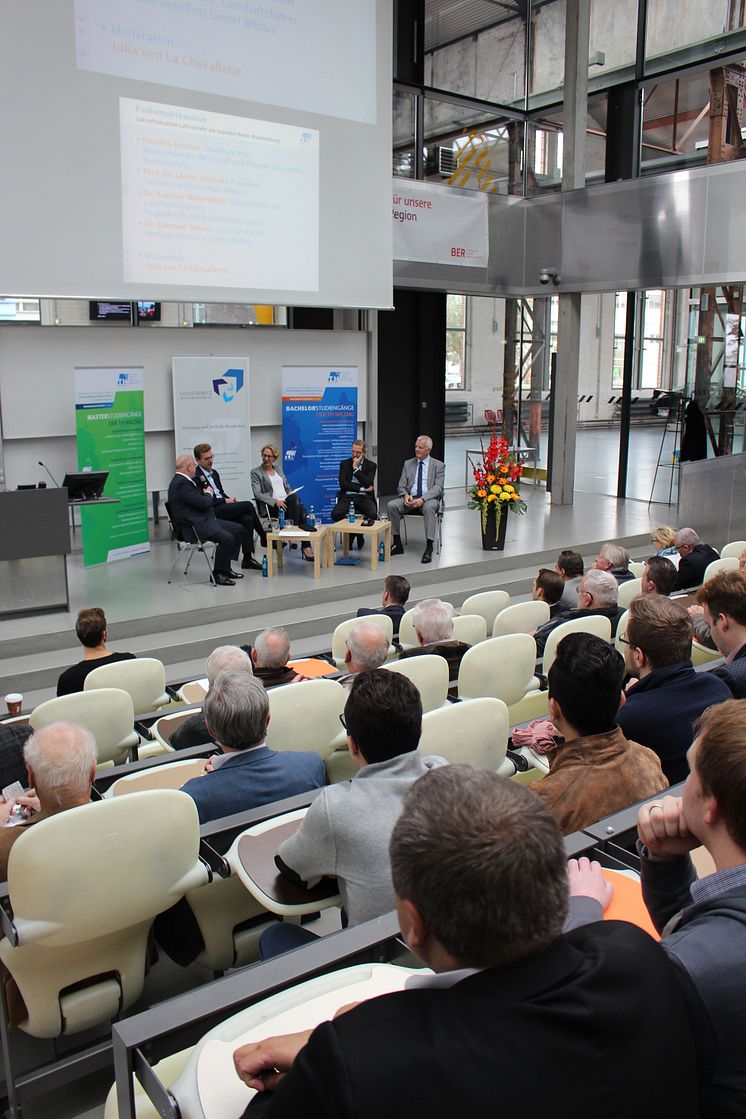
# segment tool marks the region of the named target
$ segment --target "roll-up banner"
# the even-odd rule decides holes
[[[214,453],[214,466],[228,495],[244,500],[252,498],[250,479],[251,459],[250,421],[248,376],[249,364],[247,358],[204,356],[174,357],[172,361],[175,444],[176,456],[193,453],[194,447],[201,443],[209,443]]]
[[[351,443],[357,436],[358,367],[318,367],[282,366],[282,421],[283,443],[282,466],[291,488],[303,487],[299,496],[306,508],[314,507],[316,513],[328,521],[336,499],[340,461],[351,456]]]
[[[74,370],[78,471],[109,471],[102,496],[116,499],[116,503],[84,506],[80,508],[82,530],[84,565],[89,566],[127,558],[149,551],[144,428],[144,372],[142,368],[110,367],[79,367]]]

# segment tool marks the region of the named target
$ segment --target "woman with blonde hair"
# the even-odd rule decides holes
[[[280,456],[279,448],[271,444],[265,444],[261,450],[262,465],[251,470],[251,479],[253,495],[260,515],[271,529],[271,515],[273,510],[284,509],[288,517],[300,528],[307,528],[306,511],[297,494],[290,494],[291,487],[283,471],[276,463]],[[304,543],[302,550],[303,559],[313,562],[313,553],[309,543]]]
[[[656,555],[665,557],[671,561],[677,569],[680,557],[674,543],[676,535],[676,530],[671,527],[666,525],[662,525],[657,527],[652,534],[652,543],[656,549]]]

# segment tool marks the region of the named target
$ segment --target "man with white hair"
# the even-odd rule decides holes
[[[284,628],[274,627],[260,632],[255,638],[253,648],[248,645],[242,647],[251,657],[254,675],[267,688],[298,681],[305,678],[288,665],[291,649],[289,636]]]
[[[205,700],[204,713],[210,738],[218,744],[221,754],[210,760],[210,767],[204,775],[187,781],[182,790],[196,802],[201,824],[321,787],[325,781],[325,769],[321,758],[316,752],[284,750],[276,753],[266,745],[266,734],[269,721],[269,699],[261,683],[243,671],[228,671],[218,674]]]
[[[594,563],[593,567],[597,570],[610,572],[616,579],[618,584],[632,580],[634,576],[629,567],[630,554],[623,546],[612,543],[605,543],[601,548],[599,554]]]
[[[611,573],[592,568],[582,578],[578,587],[577,608],[557,619],[553,619],[536,630],[535,637],[537,648],[537,657],[542,657],[549,633],[559,625],[577,618],[581,618],[593,615],[607,617],[611,624],[611,637],[614,638],[619,620],[624,612],[618,605],[618,582]]]
[[[449,668],[449,678],[453,680],[457,676],[461,660],[470,647],[467,643],[454,639],[453,632],[453,614],[450,605],[438,599],[426,599],[412,609],[412,621],[420,647],[401,651],[400,659],[425,654],[439,655],[448,661]]]
[[[701,543],[698,535],[692,527],[686,527],[678,530],[675,537],[674,545],[679,555],[680,559],[674,591],[700,586],[703,581],[705,570],[710,563],[719,558],[718,552],[709,545]]]
[[[400,534],[401,517],[405,515],[423,516],[426,540],[426,545],[421,562],[430,564],[437,527],[437,514],[443,497],[445,477],[445,464],[430,455],[434,440],[428,435],[419,435],[415,444],[415,457],[405,461],[398,485],[398,497],[388,503],[388,513],[392,528],[393,544],[391,550],[391,556],[403,554],[404,550]]]
[[[368,621],[361,621],[349,633],[345,643],[345,673],[335,678],[348,691],[358,673],[381,667],[386,661],[390,646],[388,637],[380,626]]]
[[[210,688],[219,674],[225,671],[245,672],[249,676],[253,675],[251,659],[245,650],[237,646],[225,645],[215,648],[206,661],[206,674]],[[211,741],[211,737],[206,725],[204,714],[201,711],[185,720],[171,735],[170,744],[174,749],[189,749]]]
[[[183,525],[194,528],[202,541],[207,540],[217,544],[212,581],[216,586],[233,586],[236,579],[243,579],[243,573],[231,569],[231,562],[238,558],[244,530],[241,525],[217,518],[213,509],[213,496],[201,490],[195,482],[196,462],[192,455],[184,454],[178,457],[175,464],[175,474],[169,485],[168,498],[171,517],[175,525]]]
[[[13,844],[27,828],[52,815],[89,802],[91,787],[96,768],[96,745],[91,733],[77,725],[63,722],[52,724],[37,731],[28,739],[24,747],[24,756],[31,790],[28,796],[18,799],[18,804],[26,812],[34,812],[28,818],[19,817],[17,826],[0,828],[0,880],[6,881],[9,854]],[[0,822],[5,823],[9,819],[15,802],[9,801],[0,810]]]

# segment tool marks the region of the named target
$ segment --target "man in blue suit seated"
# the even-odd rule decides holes
[[[222,672],[214,681],[204,703],[203,711],[210,738],[218,744],[221,753],[208,759],[206,775],[188,781],[182,789],[196,801],[200,824],[324,786],[325,770],[321,757],[314,752],[272,751],[265,743],[269,714],[269,702],[266,690],[258,680],[241,672]]]

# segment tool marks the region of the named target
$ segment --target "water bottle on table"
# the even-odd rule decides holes
[[[316,518],[314,506],[312,505],[308,514],[307,519],[307,524],[310,530],[316,528]]]
[[[349,506],[348,515],[348,521],[350,524],[354,524],[356,519],[355,515],[355,511],[354,502],[351,501]]]
[[[280,531],[284,530],[286,521],[285,508],[280,507],[278,514],[278,523]]]

